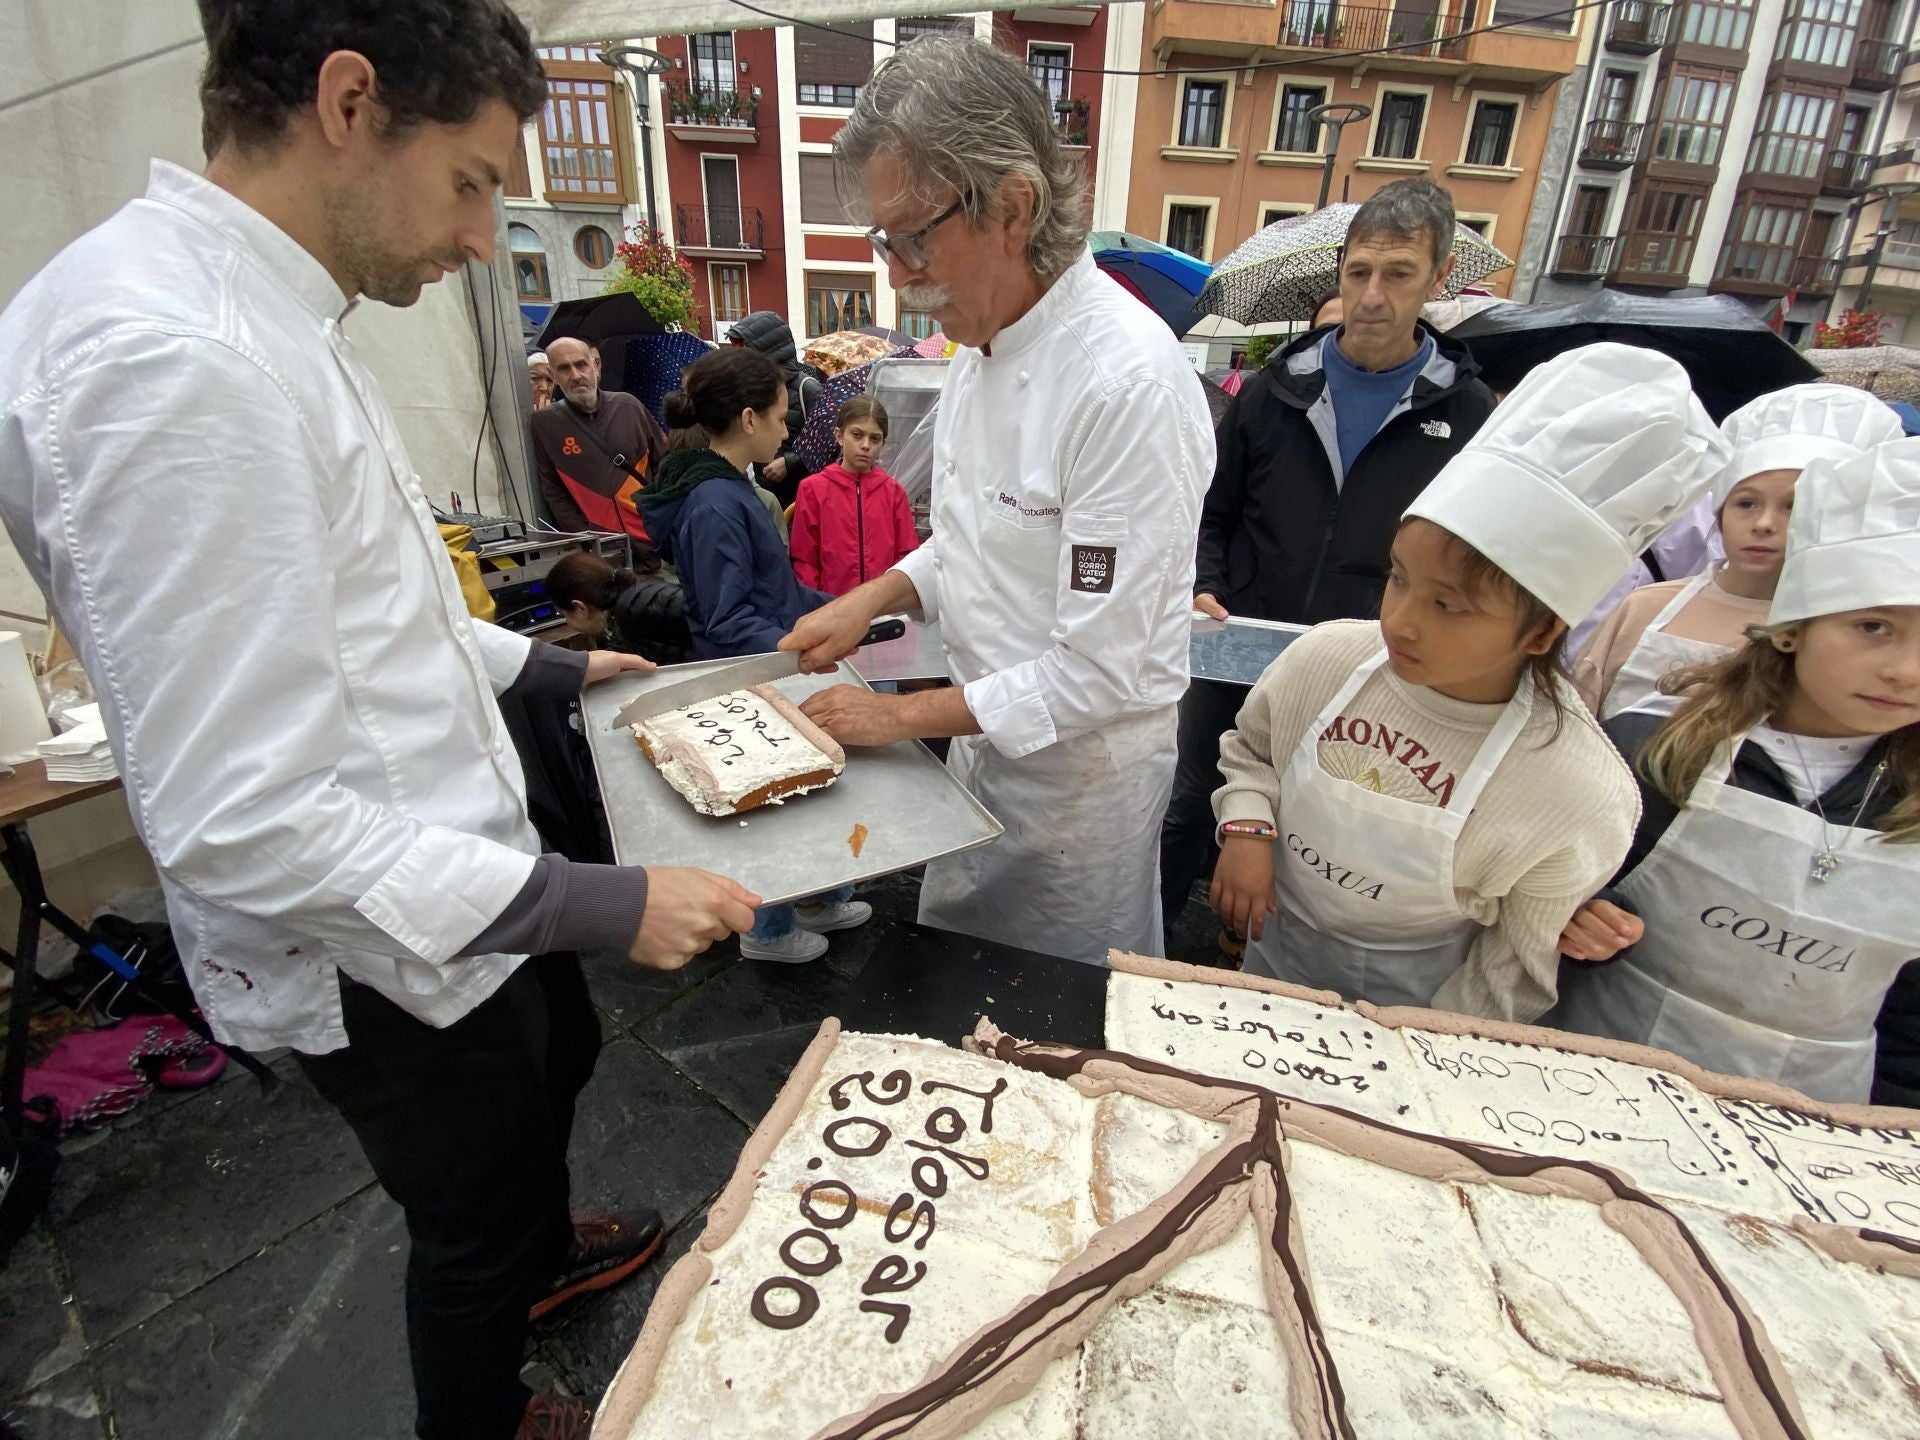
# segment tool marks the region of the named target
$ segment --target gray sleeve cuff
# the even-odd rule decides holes
[[[574,863],[555,853],[540,855],[527,881],[499,915],[463,948],[462,955],[507,954],[540,954],[554,951],[614,948],[624,953],[630,948],[647,906],[648,876],[642,868]]]
[[[573,697],[579,694],[585,682],[588,657],[586,653],[537,640],[530,647],[525,666],[500,698],[540,695],[559,697]]]

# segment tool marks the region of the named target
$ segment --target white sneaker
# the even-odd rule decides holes
[[[873,908],[868,902],[854,901],[832,903],[810,908],[804,906],[798,910],[798,923],[805,930],[816,934],[856,928],[864,925],[872,918]]]
[[[781,937],[771,940],[755,940],[749,935],[743,935],[739,943],[742,957],[779,963],[800,964],[816,960],[827,953],[830,944],[825,938],[804,928],[798,928]]]

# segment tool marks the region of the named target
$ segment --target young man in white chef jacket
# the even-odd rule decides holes
[[[955,688],[896,696],[837,686],[808,702],[807,712],[845,745],[883,745],[910,737],[952,736],[951,771],[1007,828],[992,845],[930,864],[922,894],[921,922],[1073,959],[1102,960],[1110,947],[1157,955],[1163,942],[1157,884],[1158,832],[1173,781],[1178,701],[1187,684],[1195,531],[1215,449],[1203,388],[1164,322],[1098,271],[1086,246],[1085,176],[1079,160],[1062,152],[1044,98],[1018,60],[976,41],[921,40],[880,67],[836,141],[836,155],[877,225],[871,237],[907,307],[929,311],[961,348],[942,393],[934,447],[933,539],[895,569],[809,616],[781,643],[818,669],[850,652],[877,615],[912,610],[940,623]]]
[[[250,1048],[292,1047],[314,1086],[341,1110],[409,1224],[408,1326],[421,1438],[453,1440],[586,1436],[586,1402],[527,1390],[519,1379],[529,1315],[633,1271],[660,1245],[660,1217],[647,1209],[585,1223],[569,1218],[566,1154],[575,1098],[593,1069],[600,1032],[573,949],[617,945],[640,964],[672,970],[724,933],[748,929],[755,896],[702,871],[575,865],[541,851],[496,696],[510,689],[563,693],[645,661],[604,652],[590,660],[471,620],[389,407],[347,337],[360,296],[403,307],[469,259],[492,259],[495,192],[546,83],[524,27],[499,0],[391,0],[381,8],[313,0],[200,0],[210,51],[202,86],[206,176],[155,161],[146,193],[53,260],[0,315],[0,517],[95,684],[137,829],[154,858],[194,995],[219,1039]]]

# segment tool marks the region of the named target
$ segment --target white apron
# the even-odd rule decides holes
[[[1658,681],[1673,669],[1716,660],[1732,652],[1728,646],[1668,634],[1664,630],[1712,580],[1711,569],[1681,588],[1648,626],[1616,674],[1600,708],[1600,718],[1607,719],[1629,709],[1646,713],[1671,714],[1679,708],[1681,697],[1659,693]]]
[[[1178,707],[1122,719],[1016,759],[1005,758],[982,735],[955,738],[949,752],[949,770],[1005,827],[1005,834],[984,847],[934,861],[927,868],[921,894],[919,923],[1068,959],[1105,963],[1109,947],[1152,957],[1164,953],[1158,878],[1159,834],[1174,779]]]
[[[1525,678],[1443,808],[1388,796],[1329,775],[1319,766],[1318,739],[1387,658],[1384,648],[1356,671],[1311,724],[1282,773],[1275,858],[1277,913],[1268,919],[1262,937],[1247,946],[1247,970],[1378,1004],[1426,1005],[1443,982],[1463,963],[1480,923],[1459,908],[1453,879],[1457,837],[1486,783],[1516,741],[1531,712],[1533,683]]]
[[[1817,814],[1725,783],[1742,736],[1718,755],[1654,850],[1619,887],[1638,909],[1646,927],[1644,940],[1611,964],[1567,967],[1552,1025],[1668,1049],[1713,1071],[1777,1081],[1830,1103],[1867,1101],[1875,1055],[1875,1021],[1899,966],[1920,954],[1920,846],[1885,844],[1872,829],[1826,826],[1841,862],[1824,882],[1811,878],[1812,861],[1826,844]]]

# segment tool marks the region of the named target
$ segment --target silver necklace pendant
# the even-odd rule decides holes
[[[1840,860],[1830,847],[1824,849],[1813,858],[1810,868],[1810,878],[1817,882],[1826,882],[1840,865]]]

